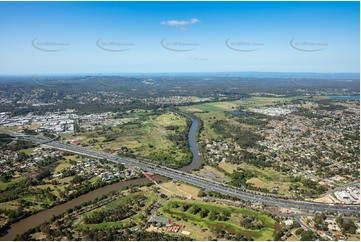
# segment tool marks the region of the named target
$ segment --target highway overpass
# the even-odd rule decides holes
[[[146,172],[150,172],[182,182],[233,197],[255,203],[260,203],[268,205],[286,208],[292,208],[314,212],[332,212],[338,214],[349,214],[360,215],[360,209],[359,205],[351,205],[329,204],[292,200],[272,197],[262,194],[254,194],[232,186],[203,178],[195,175],[169,168],[151,164],[145,161],[124,157],[120,157],[107,153],[67,144],[61,142],[51,141],[47,142],[42,138],[40,139],[36,136],[27,136],[22,134],[0,130],[0,132],[30,140],[36,143],[45,145],[49,147],[74,153],[100,159],[106,159],[113,162],[121,163],[129,167],[136,167]]]

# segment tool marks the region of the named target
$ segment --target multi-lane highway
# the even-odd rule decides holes
[[[151,164],[145,161],[140,161],[136,159],[120,157],[104,152],[91,150],[85,148],[54,141],[47,141],[43,138],[40,138],[36,136],[26,136],[18,133],[0,130],[0,132],[15,136],[20,136],[25,139],[57,149],[75,153],[100,159],[106,159],[113,162],[120,162],[127,166],[131,166],[136,167],[144,171],[149,172],[163,176],[202,188],[247,201],[260,203],[273,206],[299,209],[314,212],[332,212],[340,214],[351,214],[360,215],[360,209],[359,205],[351,205],[329,204],[301,201],[271,197],[264,194],[256,194],[250,193],[238,188],[210,180],[177,170]]]

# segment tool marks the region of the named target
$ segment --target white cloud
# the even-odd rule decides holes
[[[200,22],[200,20],[196,18],[192,18],[190,22],[192,24]]]
[[[200,21],[200,20],[196,18],[193,18],[188,21],[184,20],[174,20],[162,21],[161,24],[163,25],[179,27],[182,30],[186,30],[185,25],[189,25],[197,23],[201,22]]]

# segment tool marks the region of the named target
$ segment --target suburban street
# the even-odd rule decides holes
[[[205,179],[195,175],[169,168],[150,164],[147,162],[124,157],[120,157],[107,153],[88,149],[51,140],[49,142],[44,138],[40,138],[36,136],[28,136],[18,133],[4,130],[0,130],[0,132],[32,141],[38,144],[45,145],[49,147],[95,158],[102,159],[106,159],[113,162],[118,162],[128,166],[136,167],[146,172],[156,174],[182,182],[226,195],[254,203],[287,208],[291,208],[303,210],[310,212],[332,212],[338,214],[350,214],[359,215],[360,211],[359,205],[349,205],[329,204],[301,201],[271,197],[264,194],[259,194],[247,192],[241,189],[221,183]]]

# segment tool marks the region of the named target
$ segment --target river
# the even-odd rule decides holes
[[[143,185],[151,183],[147,178],[139,178],[132,180],[119,182],[94,190],[86,194],[80,196],[65,203],[46,210],[40,212],[23,219],[11,225],[7,233],[2,237],[0,237],[0,241],[9,241],[14,240],[17,235],[24,233],[29,230],[49,220],[54,216],[59,215],[65,212],[69,209],[79,205],[85,202],[107,194],[113,191],[116,191],[123,187],[131,185]],[[202,163],[202,159],[198,152],[197,135],[198,124],[198,120],[184,113],[179,113],[182,115],[190,119],[191,119],[192,123],[188,135],[189,146],[192,153],[192,162],[188,165],[179,169],[185,171],[190,171],[200,167]],[[163,181],[167,179],[167,178],[160,176],[153,176],[158,181]]]
[[[202,158],[199,152],[197,140],[197,133],[199,124],[198,120],[194,118],[187,114],[178,112],[180,114],[190,119],[192,122],[188,135],[188,139],[189,147],[192,153],[192,162],[188,165],[181,168],[179,170],[187,172],[196,169],[200,167],[202,163]]]
[[[354,101],[358,101],[360,100],[360,96],[358,95],[354,95],[352,96],[329,96],[330,99],[341,100]]]

